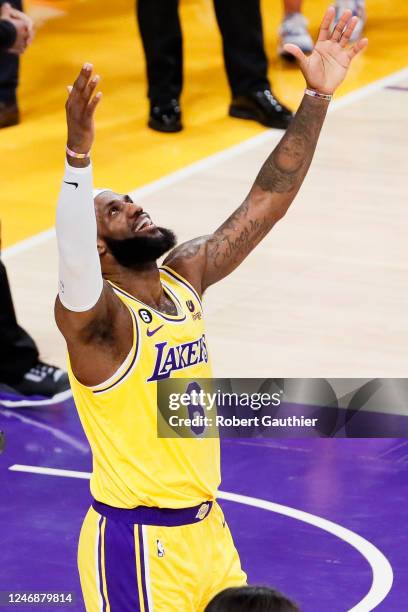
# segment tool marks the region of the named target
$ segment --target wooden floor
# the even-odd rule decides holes
[[[408,74],[394,88],[386,88],[382,85],[340,101],[328,118],[311,171],[292,209],[258,249],[237,272],[208,292],[206,304],[208,334],[217,376],[248,377],[278,376],[293,377],[406,377],[408,291],[407,287],[408,256],[406,195],[407,191],[408,161],[406,153],[408,126],[406,107],[408,100]],[[180,240],[211,231],[242,201],[260,165],[279,137],[279,132],[264,132],[253,140],[136,192],[135,196],[158,222],[175,230]],[[35,334],[45,359],[64,364],[64,345],[53,324],[52,306],[57,284],[55,241],[50,238],[6,257],[21,322]]]
[[[67,87],[84,61],[92,61],[102,77],[101,87],[105,97],[98,111],[97,137],[93,152],[97,184],[108,183],[118,190],[136,188],[216,152],[263,132],[263,128],[256,123],[227,118],[227,109],[230,99],[222,58],[221,41],[215,20],[212,0],[180,0],[185,47],[185,85],[182,100],[186,129],[182,133],[169,136],[156,133],[146,128],[147,103],[144,60],[134,12],[134,0],[114,0],[114,10],[110,10],[108,3],[97,0],[27,0],[26,7],[42,20],[33,44],[23,57],[19,97],[23,120],[20,126],[1,131],[0,202],[3,249],[53,226],[65,137],[64,105]],[[366,0],[369,17],[366,30],[370,43],[368,50],[354,62],[347,80],[337,93],[338,97],[405,67],[408,55],[408,2],[404,0]],[[282,15],[282,0],[262,0],[266,49],[270,62],[270,77],[275,91],[286,104],[296,109],[305,85],[298,69],[277,57],[277,32]],[[303,8],[314,37],[328,0],[304,0]]]

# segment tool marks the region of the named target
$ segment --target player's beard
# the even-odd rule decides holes
[[[154,262],[172,248],[174,247],[177,241],[174,233],[169,229],[158,227],[158,231],[155,236],[144,235],[136,236],[126,239],[117,239],[105,237],[105,241],[110,251],[120,265],[124,267],[138,267],[145,264]]]

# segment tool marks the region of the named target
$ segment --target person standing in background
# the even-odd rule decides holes
[[[229,110],[230,116],[243,119],[252,119],[268,127],[286,129],[292,119],[292,112],[288,109],[273,95],[267,75],[268,63],[264,48],[263,34],[259,0],[213,0],[218,24],[222,35],[225,66],[232,95],[232,100]],[[150,105],[149,127],[160,132],[179,132],[182,128],[180,101],[183,79],[182,35],[178,11],[180,0],[137,0],[137,17],[146,58],[148,86],[148,94]]]
[[[292,55],[284,51],[284,44],[296,44],[305,53],[311,53],[313,46],[313,42],[308,29],[308,22],[302,13],[302,6],[303,0],[284,0],[284,18],[279,29],[279,39],[278,54],[285,59],[292,61],[294,59]]]
[[[302,8],[303,0],[284,0],[284,18],[279,30],[279,40],[278,53],[282,58],[292,61],[294,57],[284,51],[284,44],[295,44],[305,53],[311,53],[313,48],[313,42],[308,29],[308,21],[302,13]],[[365,0],[336,0],[335,4],[336,12],[336,23],[347,8],[352,11],[353,16],[357,16],[359,21],[353,33],[351,41],[352,43],[356,41],[361,37],[365,22],[366,17],[365,12]]]
[[[67,374],[58,368],[40,361],[37,346],[29,334],[18,325],[5,266],[0,258],[0,394],[51,397],[70,388]],[[10,3],[1,3],[0,10],[0,128],[12,126],[20,122],[16,96],[18,81],[19,55],[23,53],[31,42],[33,37],[33,27],[31,19],[21,11],[21,2],[17,0],[12,7]]]
[[[69,389],[69,383],[67,373],[55,366],[42,362],[39,357],[39,351],[32,337],[18,324],[13,304],[6,268],[0,258],[0,392],[9,395],[38,396],[51,397]]]
[[[40,360],[38,348],[32,337],[18,324],[6,269],[1,257],[1,224],[0,226],[0,400],[2,395],[11,396],[35,396],[52,397],[69,389],[69,381],[66,372]]]
[[[337,23],[345,10],[352,10],[352,15],[358,17],[359,20],[356,27],[354,32],[350,41],[352,43],[356,42],[361,36],[363,32],[366,21],[366,17],[365,0],[336,0],[335,5],[336,10],[336,14],[335,18]]]
[[[33,37],[33,27],[32,20],[22,12],[22,5],[21,0],[11,0],[12,4],[0,2],[0,128],[8,127],[18,124],[20,119],[16,93],[18,85],[19,59],[19,55],[23,53],[31,42]]]

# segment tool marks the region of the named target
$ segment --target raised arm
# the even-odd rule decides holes
[[[100,93],[93,95],[100,77],[92,77],[92,65],[85,64],[73,86],[69,88],[69,94],[66,107],[68,134],[65,170],[57,207],[56,227],[59,261],[59,291],[55,306],[56,323],[67,342],[72,366],[77,378],[86,384],[94,385],[108,378],[122,361],[130,349],[132,341],[132,323],[126,307],[114,295],[110,285],[103,282],[100,260],[97,247],[97,224],[94,206],[92,168],[89,155],[94,139],[94,113],[101,97]],[[107,352],[99,350],[101,345],[112,344],[114,339],[116,346]],[[124,333],[118,334],[120,328]]]
[[[360,41],[351,49],[345,48],[358,21],[356,17],[351,18],[351,11],[345,12],[332,33],[331,28],[335,11],[332,6],[327,11],[322,22],[318,40],[311,55],[307,58],[296,45],[286,45],[284,49],[296,57],[306,81],[307,89],[301,104],[292,122],[281,140],[262,167],[249,194],[243,203],[213,234],[199,238],[179,247],[169,255],[165,263],[175,268],[192,282],[201,292],[233,271],[285,214],[299,190],[310,166],[332,94],[345,78],[352,59],[368,44],[366,39]]]
[[[102,309],[100,297],[103,291],[103,283],[100,262],[97,249],[97,226],[94,207],[92,169],[90,154],[94,138],[94,112],[101,95],[92,96],[99,79],[95,77],[91,78],[92,68],[89,64],[85,64],[72,87],[69,87],[69,93],[66,105],[67,127],[67,150],[64,174],[57,206],[56,227],[59,262],[58,321],[61,325],[64,335],[68,336],[85,322],[92,318],[95,310]]]

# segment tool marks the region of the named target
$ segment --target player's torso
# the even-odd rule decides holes
[[[162,268],[160,272],[162,285],[166,294],[177,308],[177,315],[172,315],[160,312],[145,305],[117,287],[114,287],[116,293],[135,313],[141,340],[139,349],[140,353],[138,360],[138,376],[133,378],[134,385],[140,385],[179,376],[184,377],[194,376],[199,377],[211,377],[211,372],[206,340],[201,301],[199,297],[181,277],[176,277],[174,272],[167,268]]]
[[[160,272],[163,287],[167,295],[177,307],[177,315],[168,315],[147,306],[118,287],[113,286],[116,294],[129,308],[133,320],[134,340],[131,351],[120,369],[104,384],[89,388],[80,384],[69,369],[74,397],[83,426],[93,451],[94,468],[90,489],[96,499],[110,505],[122,507],[145,505],[167,507],[184,507],[196,505],[207,499],[214,499],[220,478],[219,461],[219,441],[215,439],[201,439],[157,438],[157,381],[173,378],[208,378],[212,377],[204,325],[201,300],[192,287],[172,270],[163,267]]]

